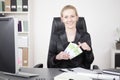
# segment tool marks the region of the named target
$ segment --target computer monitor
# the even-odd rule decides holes
[[[16,44],[15,46],[16,41],[16,37],[15,34],[16,36],[15,22],[13,18],[7,17],[8,18],[4,17],[0,17],[0,72],[11,73],[16,73],[17,68],[16,67],[16,57],[15,59],[16,55]]]
[[[13,18],[9,18],[3,17],[1,18],[0,16],[0,73],[11,75],[22,77],[32,77],[40,75],[38,74],[27,73],[19,71],[20,66],[16,63],[18,63],[17,60],[18,60],[17,57],[18,56],[17,53],[18,50],[16,49],[18,48],[17,43],[17,33],[18,27],[17,29],[18,20]]]

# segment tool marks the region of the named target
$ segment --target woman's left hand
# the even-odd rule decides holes
[[[82,43],[78,42],[78,46],[80,47],[84,50],[90,51],[91,49],[87,43],[85,42]]]

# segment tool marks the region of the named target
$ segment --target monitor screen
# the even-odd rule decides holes
[[[15,60],[15,32],[14,23],[14,19],[12,18],[0,18],[0,71],[2,72],[15,73],[16,68],[15,70],[16,63]]]

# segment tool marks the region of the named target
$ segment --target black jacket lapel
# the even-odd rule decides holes
[[[75,40],[74,42],[78,44],[78,42],[80,42],[81,35],[77,30]]]
[[[60,38],[62,46],[65,48],[66,46],[64,45],[68,44],[66,33],[65,32],[61,34],[60,33]]]

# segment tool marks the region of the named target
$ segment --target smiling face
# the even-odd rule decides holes
[[[76,13],[74,9],[67,9],[63,11],[62,14],[61,19],[64,24],[65,24],[65,28],[70,29],[75,28],[76,27],[76,23],[78,19],[78,15],[77,17]]]

